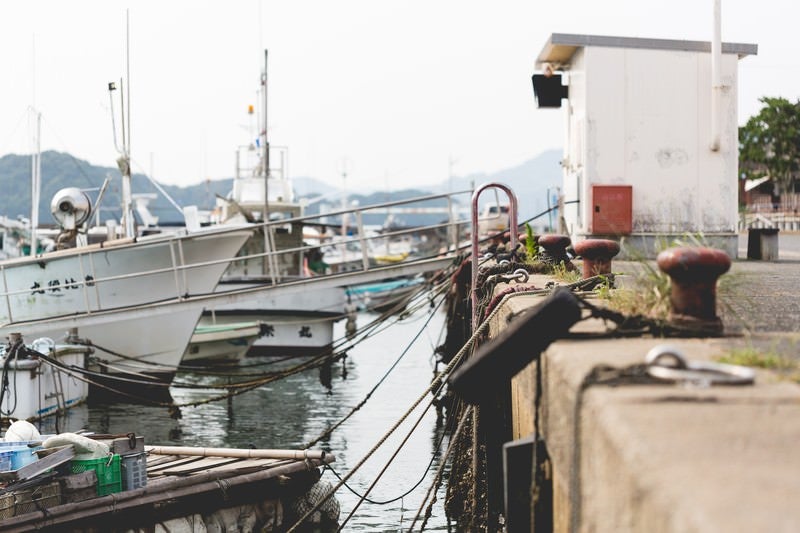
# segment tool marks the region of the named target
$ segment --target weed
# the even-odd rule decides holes
[[[525,223],[526,238],[525,245],[527,253],[527,256],[530,261],[536,261],[538,256],[538,242],[537,242],[532,228],[529,223]]]
[[[563,261],[553,266],[553,276],[560,281],[570,284],[582,280],[581,273],[575,269],[570,269]]]
[[[744,348],[736,348],[724,355],[719,357],[718,361],[724,363],[765,369],[780,370],[787,370],[792,368],[796,363],[772,350],[766,351],[762,351],[752,347],[746,347]]]

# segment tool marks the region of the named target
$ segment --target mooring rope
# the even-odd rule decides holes
[[[303,449],[308,449],[327,437],[343,424],[365,405],[376,391],[385,381],[413,346],[437,312],[444,301],[443,297],[436,306],[430,313],[425,322],[406,347],[390,366],[379,380],[357,405],[352,408],[347,414],[334,424],[329,427],[317,437],[303,446]]]
[[[432,507],[436,500],[435,493],[442,477],[447,460],[454,448],[465,423],[472,411],[472,406],[468,406],[463,412],[456,428],[452,434],[446,452],[440,460],[440,464],[432,482],[408,530],[411,533],[424,508],[426,503],[433,492],[433,497],[426,511],[425,519],[422,524],[420,531],[424,530],[427,520],[431,513]]]
[[[294,531],[314,513],[326,501],[336,493],[343,485],[384,443],[433,390],[438,390],[444,383],[444,378],[449,375],[465,354],[481,336],[493,318],[503,306],[499,306],[480,323],[461,349],[455,354],[451,360],[424,391],[401,416],[395,423],[362,458],[344,477],[340,482],[336,485],[313,507],[301,517],[288,529],[287,533]],[[505,297],[510,299],[516,295],[511,294]]]

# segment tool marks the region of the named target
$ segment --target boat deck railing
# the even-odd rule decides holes
[[[4,315],[0,328],[23,327],[28,330],[36,323],[75,327],[84,319],[122,312],[151,312],[156,308],[187,302],[202,306],[252,299],[265,289],[276,290],[275,294],[333,286],[344,287],[435,270],[445,265],[471,246],[465,243],[472,223],[467,216],[471,189],[295,217],[227,226],[223,224],[193,232],[182,230],[170,237],[144,237],[116,246],[111,242],[39,256],[22,262],[48,262],[50,257],[76,257],[80,270],[73,279],[65,280],[58,289],[75,295],[73,308],[31,318],[19,302],[36,290],[42,293],[55,287],[9,286],[9,273],[18,260],[12,260],[0,265],[0,314]],[[252,253],[244,247],[238,256],[205,261],[190,261],[184,248],[186,239],[237,232],[245,229],[261,239],[265,246]],[[169,263],[113,275],[100,275],[94,268],[104,253],[146,243],[166,243],[169,247]],[[352,270],[311,270],[308,259],[323,247],[344,249],[353,244],[358,251],[356,265]],[[410,213],[442,214],[435,223],[369,233],[367,223],[370,217],[383,220],[387,215]],[[395,239],[414,239],[426,248],[389,264],[376,262],[373,252],[377,245]],[[198,268],[224,272],[222,279],[253,282],[248,286],[232,287],[226,284],[199,291],[192,286],[192,275]],[[139,300],[124,301],[108,297],[101,301],[99,293],[140,279],[143,295]],[[154,295],[149,287],[157,277],[163,282],[168,276],[174,288]],[[294,244],[279,247],[281,233],[301,231]],[[263,268],[243,276],[233,266],[256,262]],[[317,228],[317,234],[302,235],[303,228]]]
[[[455,253],[464,241],[470,222],[466,215],[471,190],[429,195],[314,214],[255,223],[254,227],[266,236],[263,251],[241,254],[235,258],[235,264],[262,259],[264,267],[261,275],[275,284],[301,276],[316,277],[345,273],[366,272],[380,265],[376,258],[381,256],[381,246],[407,238],[425,246],[396,261],[410,261]],[[370,232],[366,221],[371,217],[384,219],[389,215],[405,214],[443,215],[438,222]],[[334,268],[313,271],[307,260],[316,252],[322,253],[323,249],[336,253],[348,265],[346,270]],[[311,235],[305,233],[296,246],[274,247],[278,233],[296,230],[295,228],[315,228],[318,233]]]

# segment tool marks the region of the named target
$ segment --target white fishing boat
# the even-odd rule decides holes
[[[66,332],[48,326],[48,321],[59,317],[103,315],[154,302],[183,301],[187,296],[212,293],[229,262],[252,233],[251,229],[217,229],[120,239],[0,261],[4,282],[0,290],[0,336],[22,330],[58,339]],[[170,380],[180,362],[203,308],[193,304],[171,309],[168,318],[157,313],[144,313],[122,321],[104,320],[100,324],[85,319],[78,333],[97,348],[97,358],[109,363],[102,370],[109,374],[123,373],[125,366],[139,366],[135,370],[155,376],[160,380]],[[53,202],[63,219],[68,219],[64,233],[71,233],[88,217],[91,207],[88,197],[75,188],[58,192]],[[60,238],[63,244],[69,238]]]
[[[261,336],[257,338],[250,348],[248,355],[317,355],[330,350],[333,342],[333,323],[344,316],[345,289],[341,287],[318,287],[311,291],[301,291],[291,294],[277,294],[273,291],[262,291],[257,298],[231,306],[209,307],[204,311],[198,329],[208,326],[233,324],[243,321],[259,321],[262,325]],[[257,286],[258,284],[241,279],[237,280],[223,280],[219,286],[219,291]]]
[[[245,244],[239,254],[240,259],[233,261],[221,280],[218,292],[261,286],[266,287],[277,283],[303,279],[309,275],[303,241],[304,225],[293,220],[303,216],[303,205],[297,201],[287,171],[287,154],[285,149],[273,149],[278,163],[270,160],[271,148],[266,133],[266,62],[262,78],[264,94],[263,125],[253,144],[237,150],[236,171],[232,189],[227,198],[217,200],[218,225],[260,223],[257,231]],[[200,327],[241,322],[262,321],[265,333],[255,341],[249,353],[254,355],[315,354],[330,349],[333,339],[333,323],[344,316],[345,293],[343,287],[316,288],[313,293],[299,292],[290,296],[277,296],[266,290],[249,301],[234,304],[207,307],[199,323]]]
[[[195,365],[229,365],[238,363],[245,355],[256,340],[267,331],[265,325],[259,322],[235,322],[237,323],[222,324],[198,325],[195,329],[188,346],[183,356],[182,363],[184,367]]]
[[[37,154],[33,162],[30,255],[0,261],[3,283],[0,287],[0,336],[21,331],[58,339],[64,338],[63,318],[81,319],[79,331],[71,336],[95,347],[95,355],[89,367],[101,374],[93,380],[114,390],[132,389],[133,394],[141,396],[141,383],[108,379],[134,371],[168,383],[175,374],[202,311],[202,305],[190,303],[157,310],[145,310],[131,314],[129,310],[160,302],[183,302],[192,296],[212,293],[230,261],[253,233],[252,229],[236,227],[188,230],[159,235],[137,236],[134,220],[131,187],[130,116],[126,132],[123,107],[122,146],[117,145],[117,131],[114,125],[114,142],[120,154],[118,164],[121,176],[122,218],[120,222],[123,238],[119,238],[113,224],[108,226],[107,240],[89,245],[90,223],[96,212],[88,195],[77,188],[62,189],[52,198],[51,211],[62,230],[55,239],[56,250],[40,253],[37,236],[40,180]],[[113,120],[115,83],[108,85]],[[97,207],[108,183],[108,179],[97,195]]]
[[[0,363],[3,384],[0,388],[0,412],[3,418],[11,418],[25,420],[37,420],[63,411],[84,402],[88,395],[88,386],[82,374],[92,349],[86,346],[69,344],[57,344],[50,338],[39,338],[26,346],[19,335],[13,335],[9,344],[0,348]]]

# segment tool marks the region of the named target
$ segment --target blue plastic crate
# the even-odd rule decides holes
[[[11,448],[13,452],[12,459],[12,469],[16,470],[24,466],[33,463],[39,459],[35,453],[35,449],[40,449],[41,445],[34,448],[26,446]]]
[[[0,450],[0,471],[8,471],[13,470],[12,464],[12,460],[14,453],[14,449],[6,449],[4,450]]]

